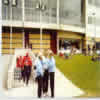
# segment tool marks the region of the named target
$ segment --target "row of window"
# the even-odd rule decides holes
[[[22,3],[22,1],[20,0],[2,0],[3,4],[5,5],[9,5],[10,1],[12,5],[13,6],[17,6],[17,4],[19,1],[21,5]],[[36,0],[31,0],[29,1],[30,0],[25,0],[25,7],[30,7],[31,4],[31,7],[34,7],[36,3],[37,3],[38,2],[40,1],[38,0],[37,1],[37,2],[36,1]],[[100,1],[98,0],[88,0],[88,3],[91,4],[98,6],[100,6]],[[46,3],[47,1],[50,6],[50,3],[46,0],[45,1]],[[53,4],[56,4],[54,3],[55,1],[57,0],[53,1],[52,5]],[[67,0],[66,0],[67,2],[69,1]],[[71,2],[71,1],[70,0],[70,2]],[[61,1],[61,3],[62,3],[62,2]],[[66,4],[66,3],[65,2],[65,4]]]
[[[41,5],[40,3],[39,5],[40,1],[39,3],[40,0],[24,0],[25,9],[24,8],[25,14],[24,19],[26,20],[24,21],[36,22],[40,22],[40,9],[42,13],[42,23],[51,23],[49,24],[53,23],[56,24],[57,22],[57,0],[41,0]],[[82,22],[82,20],[84,16],[82,16],[82,8],[83,6],[81,4],[82,0],[58,0],[60,1],[59,6],[59,23],[62,24],[72,24],[79,25],[79,26],[85,22]],[[7,0],[3,0],[2,11],[2,16],[3,20],[10,20],[11,16],[11,7],[10,3],[13,5],[12,6],[12,20],[21,21],[23,20],[23,9],[22,5],[23,1],[22,3],[23,0]],[[11,2],[9,1],[12,1],[12,4]],[[39,6],[42,5],[41,7]]]
[[[91,5],[99,6],[100,8],[100,0],[88,0],[88,3]]]

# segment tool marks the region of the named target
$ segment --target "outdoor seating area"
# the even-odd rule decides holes
[[[67,49],[63,49],[59,50],[58,55],[63,58],[67,59],[71,58],[72,55],[81,54],[82,54],[82,51],[76,48],[69,48]]]

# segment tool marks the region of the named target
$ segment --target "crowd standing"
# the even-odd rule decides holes
[[[48,97],[49,96],[48,92],[49,84],[50,84],[51,97],[54,98],[55,94],[54,92],[55,86],[55,70],[56,66],[54,57],[52,56],[54,55],[52,51],[50,50],[47,51],[38,53],[35,58],[34,61],[33,61],[28,52],[27,52],[25,56],[21,56],[17,57],[17,61],[16,66],[20,71],[21,69],[21,78],[18,80],[23,80],[23,81],[26,85],[27,86],[28,86],[32,72],[32,70],[36,70],[35,71],[35,76],[36,76],[35,80],[37,83],[37,94],[38,98],[44,97]],[[32,68],[33,66],[33,69]]]

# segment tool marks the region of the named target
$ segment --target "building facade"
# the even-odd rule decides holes
[[[31,47],[33,52],[39,52],[41,48],[44,49],[52,49],[54,53],[57,53],[62,46],[63,42],[65,41],[70,42],[71,45],[75,45],[78,49],[87,49],[88,45],[92,46],[90,47],[92,48],[95,42],[99,45],[100,38],[99,31],[99,20],[99,14],[97,15],[98,10],[99,12],[99,5],[100,3],[97,3],[97,0],[76,0],[78,1],[72,0],[2,0],[2,50],[1,54],[13,54],[15,49],[20,48],[24,48],[28,45],[32,46]]]

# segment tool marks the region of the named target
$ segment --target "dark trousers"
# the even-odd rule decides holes
[[[21,78],[24,82],[25,79],[24,78],[24,69],[21,69]]]
[[[51,97],[54,97],[54,87],[55,81],[54,83],[55,79],[54,81],[55,77],[55,73],[54,72],[50,72],[50,83],[51,93]]]
[[[31,74],[31,66],[24,66],[24,80],[26,83],[28,85]]]
[[[43,89],[43,77],[42,76],[38,76],[37,79],[38,84],[38,88],[37,95],[38,93],[38,98],[41,98]]]
[[[47,93],[48,91],[48,78],[49,74],[48,70],[46,70],[44,71],[43,82],[43,93]]]

